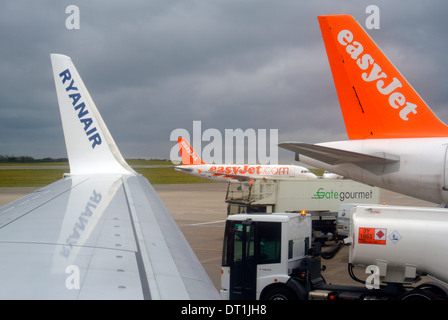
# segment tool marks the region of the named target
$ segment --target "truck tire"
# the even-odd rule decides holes
[[[439,300],[439,297],[432,291],[428,289],[414,289],[406,293],[402,299],[404,301],[424,301],[435,300]]]
[[[265,300],[297,300],[298,298],[292,289],[291,289],[286,286],[276,286],[269,288],[264,294],[263,292],[262,299]]]
[[[436,300],[448,300],[448,289],[444,286],[439,283],[435,282],[428,282],[422,284],[415,288],[417,289],[431,292],[432,294],[436,296]]]

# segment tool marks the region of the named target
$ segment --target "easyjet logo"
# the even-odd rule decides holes
[[[353,33],[349,30],[341,30],[337,37],[339,43],[346,47],[346,51],[357,64],[361,70],[367,70],[361,76],[365,82],[376,82],[376,87],[379,93],[388,97],[389,103],[392,108],[399,110],[400,119],[407,121],[409,114],[417,114],[417,105],[407,101],[405,95],[397,90],[402,87],[401,81],[393,76],[392,80],[388,79],[388,75],[382,70],[381,66],[377,64],[372,56],[364,51],[363,45],[359,42],[354,40]]]
[[[194,151],[186,142],[182,140],[182,145],[187,153],[188,154],[193,158],[193,162],[194,162],[200,159],[199,158]]]
[[[245,165],[243,166],[211,166],[209,170],[210,172],[218,174],[235,174],[233,175],[242,174],[247,174],[270,175],[289,175],[289,167],[269,167],[255,166]]]

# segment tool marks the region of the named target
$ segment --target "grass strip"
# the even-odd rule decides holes
[[[68,173],[69,169],[44,169],[0,169],[0,187],[39,187],[47,185],[62,178],[64,173]],[[211,181],[195,177],[175,171],[172,167],[161,168],[139,168],[133,169],[144,176],[149,180],[151,184],[170,184],[193,183],[206,183]]]

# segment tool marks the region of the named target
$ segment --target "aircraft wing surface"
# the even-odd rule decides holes
[[[52,55],[52,61],[70,165],[70,173],[60,180],[0,208],[0,298],[5,299],[217,299],[219,295],[185,238],[148,181],[129,167],[122,158],[70,59],[66,56]]]
[[[286,142],[278,144],[280,147],[295,152],[297,161],[299,155],[303,155],[331,165],[336,165],[340,164],[351,163],[362,166],[367,165],[382,165],[399,161],[398,157],[386,154],[376,155],[372,155],[355,152],[324,146],[313,144],[293,142]]]
[[[221,178],[231,179],[235,181],[243,182],[247,182],[252,180],[254,179],[249,176],[245,176],[229,174],[221,174],[215,173],[212,175],[216,176],[223,177]]]
[[[0,208],[0,251],[1,261],[0,284],[0,298],[13,299],[201,299],[216,298],[204,271],[192,250],[153,189],[144,177],[137,175],[99,175],[67,177],[10,204]]]

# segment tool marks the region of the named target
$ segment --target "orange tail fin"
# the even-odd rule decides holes
[[[183,138],[178,138],[178,145],[179,145],[182,162],[183,165],[194,165],[205,164],[201,159],[196,153],[187,141]]]
[[[394,66],[381,51],[375,43],[357,22],[350,15],[336,15],[334,16],[319,16],[318,18],[343,116],[349,139],[415,138],[426,137],[439,137],[448,136],[448,127],[442,122],[437,117]]]

